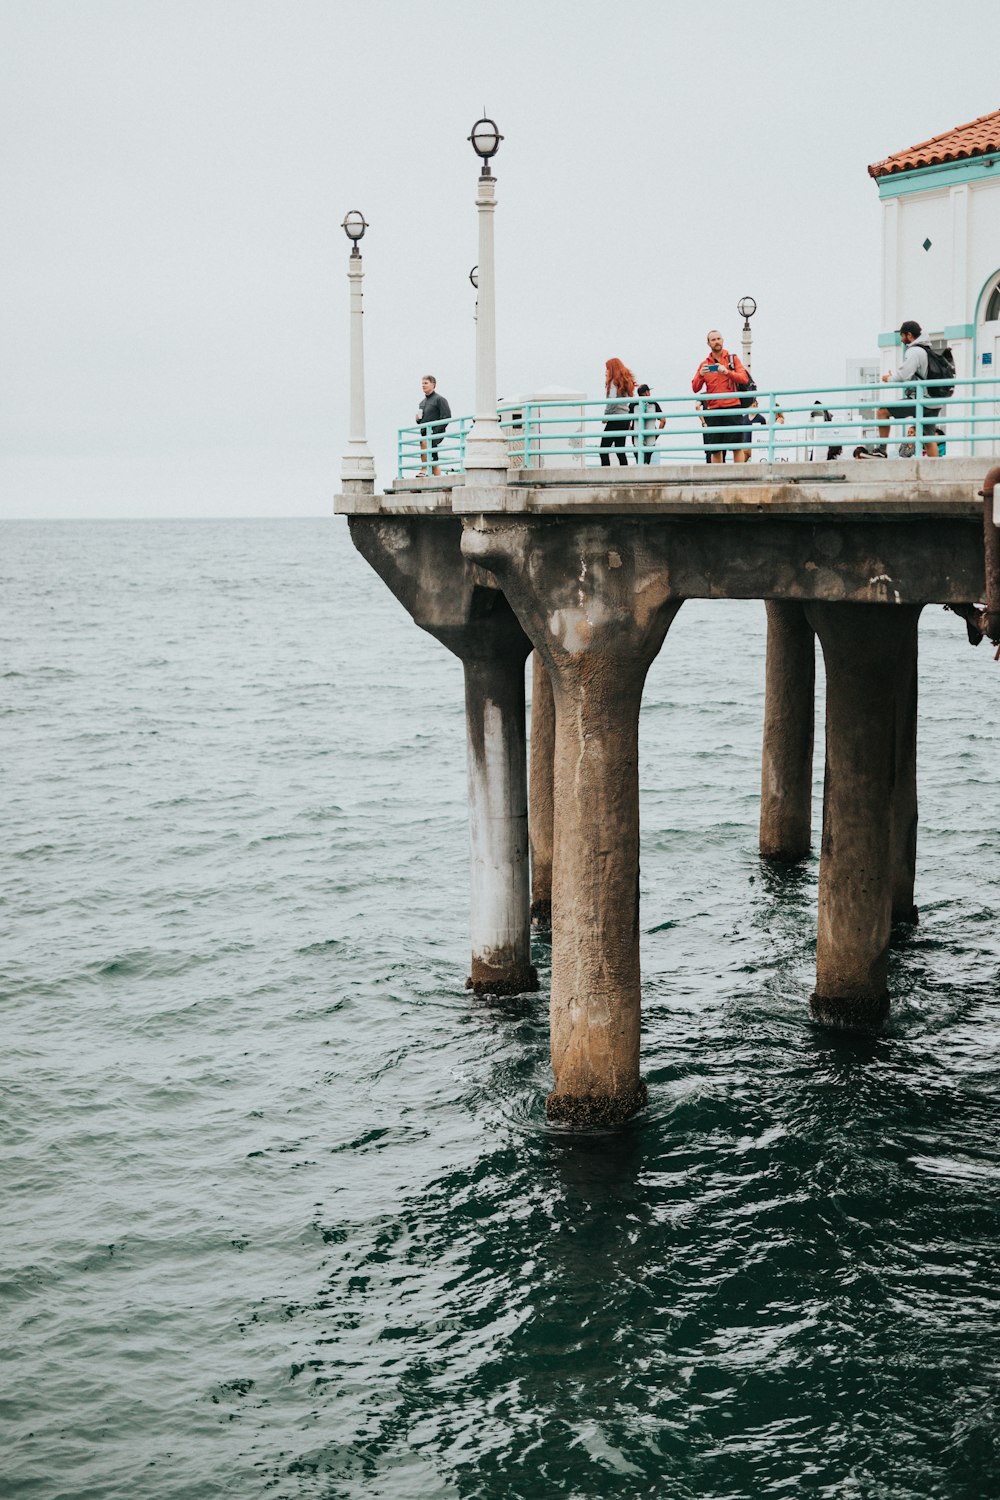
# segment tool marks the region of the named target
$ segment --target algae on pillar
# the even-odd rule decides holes
[[[551,1043],[555,1086],[547,1102],[548,1117],[580,1126],[621,1122],[643,1106],[646,1090],[640,1076],[639,849],[638,718],[643,682],[682,600],[669,598],[668,571],[643,522],[616,518],[564,520],[558,529],[538,520],[494,521],[482,516],[468,523],[462,544],[466,554],[494,572],[549,671],[555,703]]]

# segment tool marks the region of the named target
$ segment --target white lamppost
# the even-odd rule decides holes
[[[737,310],[744,320],[742,332],[742,356],[744,365],[749,373],[751,370],[751,356],[752,336],[750,320],[757,310],[757,304],[752,297],[747,296],[740,299]]]
[[[351,364],[350,387],[350,431],[347,449],[342,462],[341,482],[364,481],[365,488],[374,487],[375,473],[373,457],[366,440],[363,334],[363,264],[359,243],[368,226],[361,212],[351,211],[345,216],[342,226],[352,246],[348,264],[348,275],[350,291],[350,344]]]
[[[483,116],[473,127],[469,139],[482,163],[476,200],[479,225],[479,257],[475,282],[478,292],[476,324],[476,401],[474,422],[466,443],[465,470],[482,470],[505,471],[507,466],[506,445],[497,419],[496,406],[496,366],[494,240],[493,222],[496,181],[490,170],[490,162],[503,138],[493,120]],[[474,481],[491,483],[486,477],[473,476]],[[499,476],[491,482],[499,482]]]

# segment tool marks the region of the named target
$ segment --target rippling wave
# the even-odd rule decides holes
[[[806,1494],[845,1500],[986,1500],[1000,1493],[996,1432],[1000,1371],[1000,955],[996,776],[999,671],[942,610],[926,610],[921,630],[919,925],[893,949],[891,1025],[879,1040],[832,1036],[811,1024],[817,863],[777,873],[755,857],[764,637],[761,605],[685,604],[649,677],[641,729],[645,1113],[618,1131],[581,1136],[546,1123],[548,947],[538,943],[539,995],[478,1001],[462,989],[469,960],[461,666],[413,625],[352,550],[341,522],[6,523],[1,530],[0,761],[3,771],[3,1232],[0,1238],[5,1498],[212,1500],[221,1495],[364,1500],[638,1497],[709,1500]]]

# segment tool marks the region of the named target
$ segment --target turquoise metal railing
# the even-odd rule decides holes
[[[829,449],[841,449],[840,457],[850,458],[856,448],[885,442],[888,456],[911,456],[926,444],[938,443],[939,454],[989,456],[1000,454],[1000,378],[955,379],[953,394],[945,399],[934,391],[953,382],[892,383],[754,392],[752,407],[704,407],[705,396],[684,395],[629,399],[626,413],[609,413],[607,400],[562,400],[500,405],[498,414],[512,468],[587,467],[602,464],[683,464],[703,462],[709,447],[731,459],[735,451],[750,451],[751,459],[770,462],[824,460]],[[472,418],[456,419],[441,445],[439,467],[453,472],[464,467],[465,440]],[[420,429],[410,428],[399,433],[399,473],[402,478],[429,467],[419,449]],[[910,408],[909,414],[879,422],[876,411],[886,406]],[[706,427],[701,420],[707,410],[714,416],[730,415],[730,421]],[[881,424],[891,429],[884,441],[876,430]]]
[[[429,476],[436,467],[444,474],[464,471],[466,439],[473,423],[471,415],[447,421],[400,429],[397,436],[397,471],[400,477],[418,476],[424,470]]]

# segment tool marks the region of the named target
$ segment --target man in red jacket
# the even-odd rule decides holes
[[[704,403],[705,441],[712,463],[724,463],[727,449],[733,450],[734,463],[746,462],[748,445],[744,441],[741,403],[736,392],[747,387],[749,375],[738,356],[730,356],[724,347],[721,332],[711,329],[707,337],[710,352],[699,365],[692,380],[692,390],[696,394],[703,389],[709,394]],[[719,433],[712,430],[721,427],[731,431]]]

